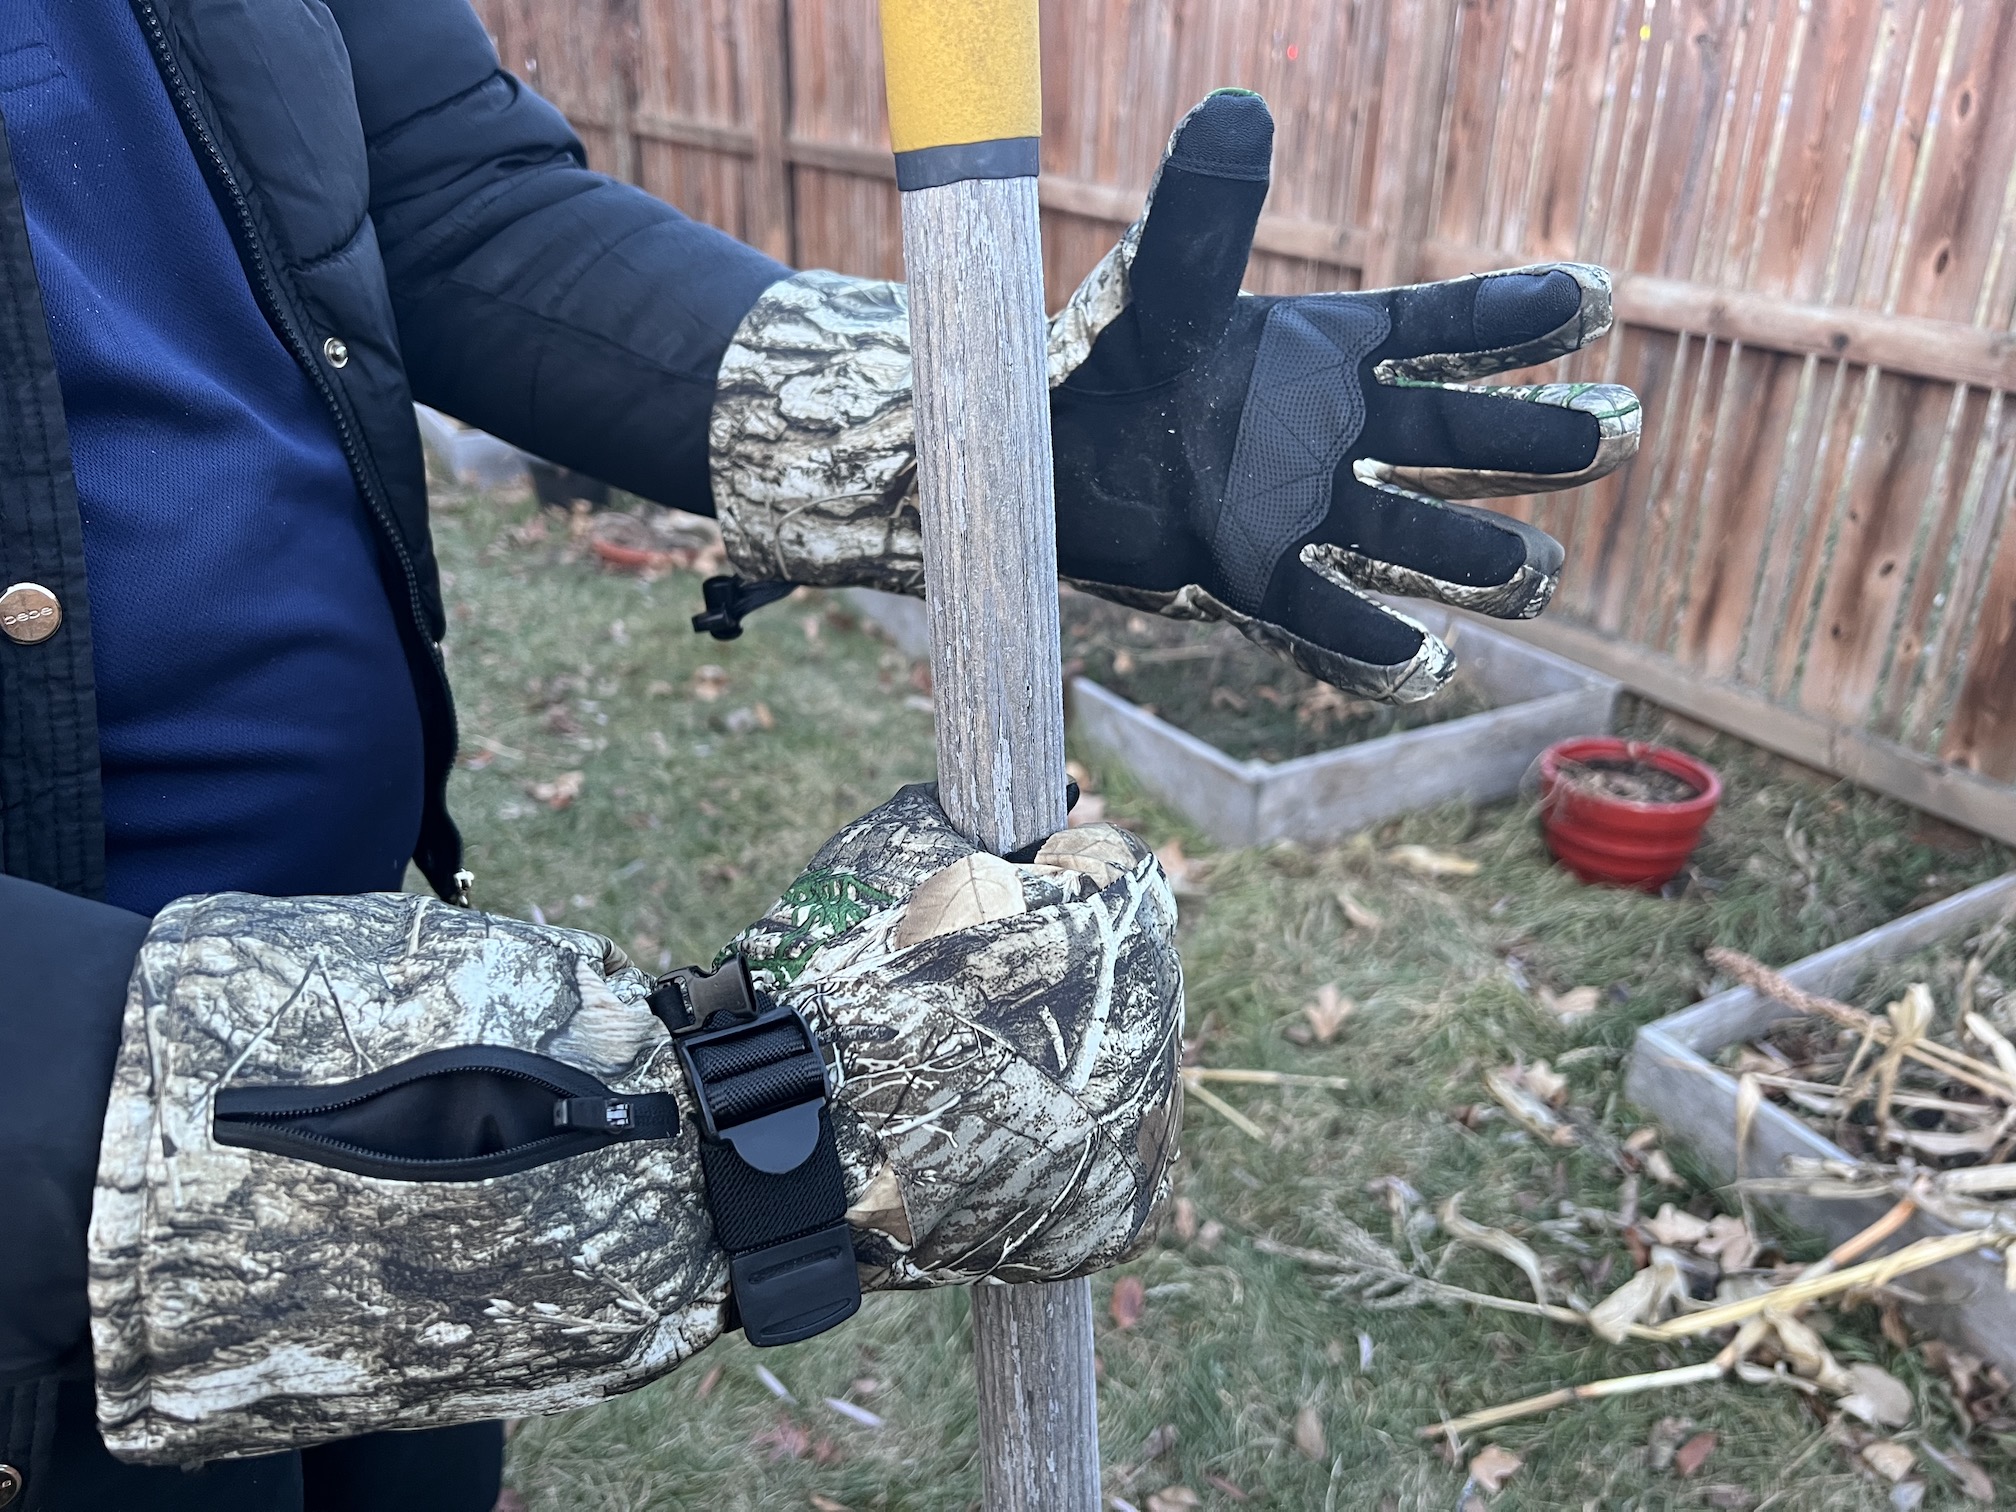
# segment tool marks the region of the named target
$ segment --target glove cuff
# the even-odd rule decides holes
[[[683,1078],[664,1029],[643,1001],[651,983],[600,937],[469,912],[413,895],[279,899],[226,894],[182,900],[158,916],[136,963],[104,1130],[90,1237],[90,1294],[100,1429],[110,1450],[131,1461],[184,1464],[301,1446],[358,1433],[560,1411],[652,1380],[712,1340],[724,1325],[728,1267],[705,1208]]]
[[[721,362],[709,436],[713,493],[727,555],[743,576],[829,587],[858,586],[923,596],[923,563],[915,489],[915,452],[909,322],[905,286],[813,269],[771,285],[744,318]]]

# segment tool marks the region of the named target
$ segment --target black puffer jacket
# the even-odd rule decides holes
[[[267,316],[329,407],[379,537],[387,592],[400,615],[427,731],[427,808],[415,858],[438,888],[458,869],[459,842],[442,800],[455,746],[453,714],[436,644],[444,627],[412,401],[418,398],[536,452],[666,503],[707,511],[706,426],[719,357],[757,293],[787,270],[641,192],[591,173],[563,118],[504,72],[466,0],[130,0]],[[39,645],[0,642],[0,1461],[25,1464],[46,1442],[50,1376],[87,1368],[82,1243],[122,992],[143,921],[93,902],[104,874],[88,592],[62,409],[18,193],[0,132],[0,585],[28,580],[52,588],[66,609],[61,629]]]

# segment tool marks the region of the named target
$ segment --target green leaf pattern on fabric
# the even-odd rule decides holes
[[[747,956],[751,969],[768,979],[765,984],[773,989],[794,983],[815,954],[827,942],[863,922],[874,913],[898,901],[895,896],[876,887],[848,870],[821,868],[807,871],[789,886],[759,926],[754,926],[721,952],[716,961],[717,966],[739,950]]]

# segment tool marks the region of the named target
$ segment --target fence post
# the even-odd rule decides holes
[[[997,855],[1064,826],[1064,738],[1039,209],[1036,188],[1040,118],[1036,0],[882,0],[883,38],[909,287],[919,489],[934,679],[940,800],[952,822]],[[1097,1512],[1099,1476],[1090,1290],[1081,1281],[976,1288],[973,1309],[985,1505],[993,1512]]]

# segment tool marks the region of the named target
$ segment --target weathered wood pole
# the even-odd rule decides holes
[[[901,198],[915,380],[918,475],[934,678],[940,799],[951,821],[997,855],[1035,841],[1066,824],[1054,505],[1045,360],[1045,321],[1036,181],[1040,119],[1036,0],[881,0],[891,126]],[[984,1493],[988,1512],[1096,1512],[1100,1495],[1090,1285],[1080,1282],[982,1287],[972,1295]]]

